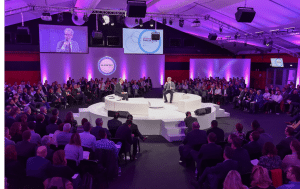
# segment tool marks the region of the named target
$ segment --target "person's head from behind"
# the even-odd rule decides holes
[[[53,157],[53,165],[60,165],[67,166],[67,161],[65,157],[65,151],[63,150],[56,150],[58,151],[54,152]]]
[[[252,170],[252,174],[251,177],[252,179],[251,186],[254,187],[258,186],[262,187],[263,186],[267,187],[271,185],[272,184],[272,180],[270,179],[269,174],[267,169],[260,166],[254,166]]]
[[[214,119],[211,123],[211,127],[214,128],[216,128],[218,126],[218,122],[215,120]]]
[[[119,117],[119,113],[117,111],[114,116],[114,119],[118,119]]]
[[[31,113],[31,108],[28,106],[27,105],[24,109],[24,113],[28,114],[29,116]]]
[[[102,128],[103,122],[102,118],[97,118],[95,121],[96,126],[101,126]]]
[[[45,106],[43,106],[40,108],[40,112],[44,114],[47,114],[47,110]]]
[[[73,133],[70,140],[69,144],[72,145],[81,146],[81,142],[80,135],[77,133]]]
[[[73,38],[74,32],[71,28],[67,28],[64,30],[64,34],[66,41],[69,41]]]
[[[133,120],[133,117],[130,113],[127,117],[127,120]]]
[[[228,143],[232,143],[233,139],[237,137],[237,135],[233,133],[229,135],[228,138]]]
[[[15,145],[9,145],[5,147],[5,160],[7,164],[9,161],[17,161],[17,154],[16,150]]]
[[[22,140],[25,141],[30,141],[31,137],[31,131],[29,130],[27,130],[23,132],[22,135]]]
[[[37,156],[39,156],[45,158],[47,155],[47,147],[45,146],[39,146],[37,149],[37,154],[36,152]]]
[[[51,138],[47,135],[46,135],[42,137],[41,140],[41,145],[44,146],[50,146],[51,142]]]
[[[65,120],[69,121],[73,121],[74,119],[73,114],[74,113],[70,111],[70,113],[69,111],[66,115]]]
[[[295,129],[291,127],[286,127],[285,131],[285,135],[288,137],[290,137],[294,135],[294,131]]]
[[[250,141],[258,141],[258,140],[260,137],[260,133],[257,131],[253,131],[250,135],[249,137]]]
[[[99,132],[99,137],[102,139],[106,139],[107,137],[107,135],[104,129],[100,129]]]
[[[27,115],[26,114],[22,114],[20,118],[21,118],[21,122],[23,123],[27,122]]]
[[[85,122],[83,126],[84,131],[86,132],[90,132],[91,128],[92,128],[90,122]]]
[[[196,122],[193,122],[192,126],[192,130],[199,130],[200,128],[200,127],[199,123],[195,121]]]
[[[300,167],[296,166],[290,166],[287,171],[286,175],[287,179],[288,179],[293,182],[300,182]]]
[[[63,132],[69,133],[69,132],[71,128],[71,124],[69,123],[65,123],[63,127]]]
[[[60,111],[56,108],[52,110],[52,115],[54,116],[58,116],[59,112]]]
[[[243,144],[243,140],[238,137],[232,139],[232,143],[231,147],[234,149],[236,149],[241,148]]]
[[[132,120],[127,120],[126,123],[127,126],[131,127],[132,123]]]
[[[84,117],[81,121],[81,124],[82,126],[87,122],[89,121],[85,118]]]
[[[18,112],[18,108],[17,107],[13,107],[9,114],[11,117],[15,118],[17,116]]]
[[[43,114],[38,114],[36,117],[37,122],[41,123],[42,122],[44,121],[45,117]]]
[[[191,116],[191,112],[187,111],[189,112],[186,112],[186,117],[190,117]]]
[[[13,136],[16,134],[21,134],[21,127],[22,129],[21,124],[20,122],[14,122],[10,128],[10,135]]]
[[[294,139],[295,140],[292,140],[290,144],[290,148],[293,153],[297,153],[297,156],[300,161],[300,142],[298,140]]]
[[[265,155],[263,156],[267,155],[273,157],[277,155],[277,150],[275,146],[272,142],[266,142],[263,147],[262,151],[262,155]]]
[[[49,122],[52,124],[56,124],[57,122],[57,117],[58,116],[54,115],[50,117]]]
[[[226,146],[228,147],[225,147],[223,155],[223,157],[225,160],[230,159],[231,159],[233,158],[234,150],[235,149],[231,149],[233,148]]]
[[[11,105],[10,107],[9,105],[5,107],[5,111],[8,113],[10,113],[12,108],[11,109]]]
[[[251,124],[252,130],[256,130],[257,129],[261,126],[260,125],[257,120],[254,120]]]
[[[242,133],[243,129],[243,125],[240,123],[238,123],[234,126],[236,127],[236,131],[239,133]]]
[[[36,126],[36,123],[34,121],[30,121],[29,123],[28,121],[28,127],[31,131],[35,130]]]
[[[240,173],[239,172],[235,170],[230,170],[232,171],[229,171],[224,181],[223,185],[223,189],[242,189],[243,187],[243,186]]]
[[[207,137],[209,143],[215,143],[217,141],[217,137],[215,133],[212,132],[210,133],[209,134]]]

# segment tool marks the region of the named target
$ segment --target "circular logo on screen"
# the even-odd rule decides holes
[[[161,37],[159,40],[155,41],[154,42],[151,38],[151,34],[156,32],[155,30],[151,30],[145,29],[140,34],[138,40],[138,44],[140,48],[144,53],[149,54],[154,54],[160,49],[161,45]]]
[[[104,75],[110,75],[114,73],[116,69],[116,63],[114,59],[110,57],[106,56],[102,58],[98,61],[98,68],[100,72]]]

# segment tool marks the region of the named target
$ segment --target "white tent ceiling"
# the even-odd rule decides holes
[[[295,55],[300,52],[300,5],[299,0],[291,0],[287,1],[279,0],[261,0],[263,1],[251,0],[247,0],[247,7],[253,7],[256,12],[256,15],[252,23],[240,23],[235,20],[235,13],[238,7],[242,7],[246,4],[244,0],[147,0],[147,13],[173,14],[184,15],[211,15],[209,20],[200,19],[201,23],[201,27],[192,27],[191,24],[195,19],[185,19],[183,27],[179,27],[179,18],[175,19],[171,27],[198,37],[221,46],[235,53],[241,54],[244,53],[255,53],[255,49],[270,50],[270,47],[264,46],[263,41],[264,37],[257,38],[255,33],[263,31],[268,40],[273,40],[273,52],[286,52]],[[26,0],[5,0],[5,10],[9,12],[9,10],[16,9],[30,5],[43,6],[50,6],[73,7],[79,3],[76,1],[82,1],[78,4],[84,4],[86,0]],[[90,1],[97,1],[93,8],[101,9],[126,10],[127,0],[100,0],[87,0]],[[21,17],[19,13],[5,16],[5,26],[7,26],[21,22]],[[32,20],[40,17],[42,11],[29,11],[24,13],[24,21]],[[289,27],[295,27],[293,35],[285,33],[283,35],[271,34],[270,30],[278,29],[283,31]],[[209,33],[217,33],[218,37],[222,37],[223,40],[209,41],[207,37]],[[241,35],[241,39],[234,40],[234,36],[237,32]],[[162,22],[162,17],[152,17],[155,21]],[[245,34],[253,35],[254,37],[246,39]],[[223,32],[219,31],[219,26],[223,26]],[[224,40],[227,36],[231,36],[231,40]],[[243,46],[246,41],[248,46]],[[148,17],[145,21],[150,19]]]

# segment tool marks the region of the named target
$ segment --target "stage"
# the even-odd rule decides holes
[[[96,103],[86,108],[79,109],[79,113],[73,115],[79,124],[82,118],[86,118],[90,121],[92,125],[95,125],[95,121],[98,117],[103,119],[103,127],[107,129],[107,121],[113,118],[108,116],[108,110],[119,111],[125,109],[118,109],[119,107],[124,108],[130,112],[133,116],[133,123],[137,124],[140,131],[143,135],[161,135],[169,141],[178,141],[183,139],[185,135],[184,133],[185,125],[183,121],[186,116],[184,112],[178,110],[181,106],[179,101],[171,103],[163,103],[163,99],[159,98],[129,98],[129,101],[120,101],[116,99],[111,99],[111,96],[105,98],[105,102]],[[228,117],[231,115],[222,109],[218,105],[210,103],[199,103],[196,109],[208,107],[211,107],[211,113],[200,116],[196,116],[194,113],[195,108],[191,108],[192,116],[197,118],[200,125],[201,130],[209,128],[212,120],[216,119],[218,117]],[[144,112],[138,112],[139,106],[142,106]],[[124,118],[119,118],[120,121],[124,123],[127,120]],[[116,104],[112,104],[111,100],[114,100]],[[128,108],[130,105],[135,108]],[[147,106],[147,112],[145,109]],[[195,95],[189,94],[195,96]]]

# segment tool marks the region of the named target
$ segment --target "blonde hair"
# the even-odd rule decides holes
[[[238,171],[234,170],[231,170],[227,175],[224,181],[223,185],[223,189],[244,189],[246,188],[242,183],[241,177]]]
[[[251,186],[254,187],[258,185],[266,185],[270,186],[272,184],[272,180],[270,179],[269,174],[267,169],[260,166],[254,166],[252,172],[251,178],[252,178]]]

